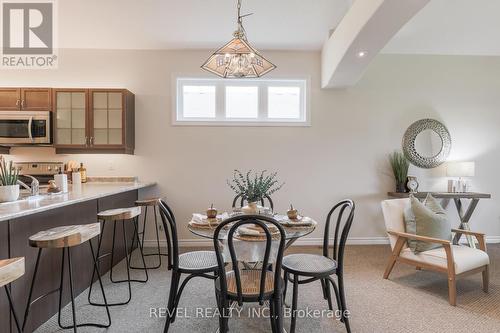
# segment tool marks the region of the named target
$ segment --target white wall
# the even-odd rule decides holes
[[[473,228],[494,236],[500,236],[499,184],[498,169],[500,142],[498,127],[500,120],[500,57],[379,56],[356,87],[345,90],[320,90],[320,54],[316,52],[265,52],[279,67],[270,77],[311,76],[312,127],[257,128],[253,127],[175,127],[171,125],[173,73],[204,75],[199,68],[209,51],[154,51],[60,50],[59,69],[47,71],[0,71],[0,86],[99,87],[121,87],[129,89],[136,94],[136,155],[54,155],[51,149],[13,149],[13,158],[17,160],[74,160],[86,162],[89,175],[137,175],[143,180],[158,182],[157,190],[145,194],[165,195],[175,211],[179,223],[187,223],[191,213],[203,210],[213,202],[219,209],[229,209],[233,195],[226,185],[226,179],[230,177],[234,168],[276,170],[286,185],[274,197],[278,211],[284,211],[291,202],[303,213],[323,221],[330,207],[338,200],[349,197],[356,201],[357,213],[351,236],[358,240],[373,240],[386,236],[379,203],[393,186],[386,155],[399,147],[404,130],[414,121],[426,117],[442,120],[449,128],[453,140],[452,159],[476,161],[476,176],[474,180],[474,190],[492,193],[494,199],[481,201],[471,221]],[[420,177],[421,189],[446,190],[446,182],[437,169],[428,173],[413,168],[412,173]],[[181,236],[184,240],[197,238],[180,226]],[[319,227],[309,238],[316,241],[323,233]]]

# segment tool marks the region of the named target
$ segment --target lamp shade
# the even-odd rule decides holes
[[[449,162],[447,165],[447,176],[450,177],[474,177],[475,175],[475,162]]]

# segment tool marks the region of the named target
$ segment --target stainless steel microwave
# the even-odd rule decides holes
[[[0,144],[5,145],[32,144],[51,144],[51,116],[49,111],[0,111]]]

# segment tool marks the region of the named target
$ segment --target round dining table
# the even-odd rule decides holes
[[[300,238],[308,235],[316,229],[317,225],[316,221],[312,220],[311,225],[307,226],[292,226],[282,225],[284,229],[285,233],[286,240],[285,249],[289,248],[296,240]],[[201,228],[188,223],[188,230],[192,233],[196,235],[204,238],[213,239],[216,227],[205,227]],[[224,241],[227,235],[228,229],[223,229],[219,234],[219,240]]]

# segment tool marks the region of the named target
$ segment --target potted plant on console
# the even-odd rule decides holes
[[[242,212],[248,214],[254,214],[258,213],[259,209],[258,205],[266,196],[270,196],[281,188],[285,184],[283,183],[279,185],[276,179],[277,174],[276,171],[266,176],[266,169],[259,174],[257,173],[252,174],[251,170],[244,175],[238,170],[234,170],[233,178],[231,182],[227,181],[228,186],[242,199],[247,202],[246,206],[242,207]]]
[[[18,182],[18,175],[19,171],[12,166],[12,161],[6,163],[5,159],[0,155],[0,202],[6,202],[13,201],[17,200],[19,196],[20,190]]]
[[[406,158],[402,152],[396,151],[389,155],[389,159],[392,169],[396,182],[396,192],[405,193],[406,189],[405,185],[408,177],[409,162]]]

